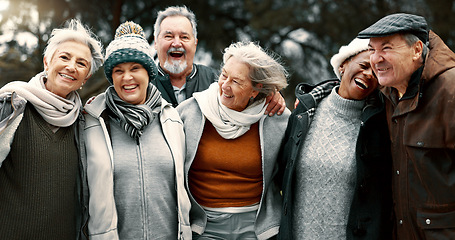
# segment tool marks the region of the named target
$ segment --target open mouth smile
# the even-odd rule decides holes
[[[234,96],[232,95],[228,95],[224,93],[223,94],[222,93],[223,97],[227,98],[231,98]]]
[[[174,58],[179,58],[185,55],[186,52],[184,48],[182,47],[177,48],[173,47],[171,47],[167,52],[169,56],[173,57]]]
[[[174,52],[170,52],[169,54],[171,57],[178,58],[182,57],[184,54],[183,52],[177,51],[172,51]]]
[[[356,85],[360,88],[364,90],[368,89],[369,87],[366,81],[363,80],[358,78],[355,78],[354,80]]]
[[[391,68],[377,68],[378,71],[381,72],[389,70]]]
[[[123,90],[124,89],[128,91],[135,89],[139,86],[137,85],[125,85],[127,86],[123,86]]]
[[[62,77],[73,81],[76,80],[74,77],[64,74],[60,73],[59,75]]]

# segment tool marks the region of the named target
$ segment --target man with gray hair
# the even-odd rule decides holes
[[[202,65],[193,63],[198,41],[197,36],[197,26],[195,14],[185,6],[172,6],[158,12],[156,21],[154,27],[154,33],[155,47],[158,57],[158,77],[152,81],[160,91],[163,97],[175,107],[183,101],[191,97],[194,92],[199,92],[207,89],[211,83],[216,82],[218,77],[216,71],[209,67]],[[270,102],[265,113],[276,114],[280,115],[286,107],[283,97],[279,94],[275,94],[266,99]]]
[[[427,22],[423,17],[410,14],[399,13],[386,16],[358,34],[358,38],[369,38],[370,62],[380,84],[384,86],[382,92],[386,99],[387,120],[392,144],[393,177],[392,183],[397,239],[455,239],[455,83],[455,55],[434,32],[428,30]]]

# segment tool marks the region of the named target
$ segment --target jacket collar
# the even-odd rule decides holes
[[[84,107],[84,111],[97,119],[101,116],[102,112],[106,109],[105,98],[105,92],[102,93],[96,96],[91,97],[87,102]]]
[[[416,109],[419,101],[422,95],[423,80],[421,80],[421,76],[423,68],[422,66],[412,74],[408,87],[406,92],[401,99],[399,99],[398,92],[395,88],[387,87],[384,90],[384,94],[396,107],[393,116],[397,116],[405,114],[412,111]]]
[[[368,96],[365,100],[365,105],[362,111],[361,119],[363,123],[367,122],[370,117],[375,116],[375,115],[384,110],[385,106],[384,101],[384,95],[380,93],[380,89],[376,89],[375,91]]]
[[[437,76],[451,68],[455,68],[455,54],[442,40],[439,36],[432,31],[429,31],[429,48],[430,50],[427,55],[426,60],[425,66],[423,70],[422,77],[426,82],[430,81]]]
[[[332,79],[321,82],[317,85],[313,85],[301,83],[296,87],[295,94],[299,102],[297,108],[300,108],[304,112],[308,112],[310,119],[314,115],[317,105],[323,99],[330,94],[334,87],[339,86],[340,82],[338,79]]]
[[[405,94],[400,101],[398,99],[398,95],[396,89],[389,87],[385,87],[383,90],[384,95],[396,106],[397,106],[393,114],[393,117],[403,115],[416,109],[420,100],[423,96],[424,92],[424,85],[429,83],[434,80],[437,76],[451,68],[455,68],[455,53],[453,53],[441,39],[441,38],[432,31],[429,31],[429,50],[425,59],[424,65],[414,72],[410,79],[409,86]]]
[[[308,112],[309,117],[312,118],[316,110],[318,104],[326,97],[331,93],[333,88],[340,86],[340,81],[337,79],[331,79],[326,81],[322,82],[317,85],[311,85],[303,83],[299,84],[296,88],[296,96],[299,100],[299,102],[304,104],[299,104],[298,108],[304,108],[298,112]],[[365,101],[365,107],[363,108],[361,118],[363,122],[366,122],[370,117],[375,115],[379,112],[383,110],[384,106],[384,102],[383,97],[378,90],[376,90],[369,95]]]

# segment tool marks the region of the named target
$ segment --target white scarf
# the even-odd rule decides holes
[[[230,109],[223,105],[220,101],[220,97],[219,86],[217,82],[211,84],[207,90],[195,93],[193,95],[205,117],[209,120],[221,136],[226,139],[234,139],[241,136],[250,129],[250,126],[258,121],[263,117],[265,117],[264,113],[266,108],[265,99],[255,102],[242,111],[241,112]]]
[[[47,90],[44,83],[44,72],[39,73],[28,82],[18,81],[10,82],[0,89],[0,94],[16,92],[18,96],[23,98],[32,104],[43,118],[46,121],[50,124],[59,127],[66,127],[72,125],[78,117],[82,104],[79,96],[76,91],[71,92],[65,99]]]

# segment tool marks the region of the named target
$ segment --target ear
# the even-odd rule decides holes
[[[196,37],[195,42],[196,47],[198,43],[198,39]]]
[[[91,74],[89,74],[84,80],[84,85],[88,79],[93,75]]]
[[[254,90],[253,88],[252,97],[255,98],[259,93],[259,91],[258,90]],[[263,84],[261,83],[259,83],[255,85],[255,89],[261,89],[263,88]]]
[[[45,70],[47,71],[48,67],[47,60],[46,62],[46,57],[43,57],[43,61],[44,69]]]
[[[339,67],[338,70],[340,74],[340,78],[342,78],[343,74],[341,74],[345,72],[346,62],[347,61],[343,62]]]
[[[414,45],[413,47],[414,51],[414,53],[413,60],[416,61],[420,60],[423,53],[423,42],[421,41],[417,41]]]

